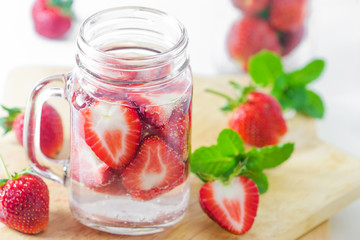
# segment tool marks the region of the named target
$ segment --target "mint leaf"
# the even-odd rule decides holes
[[[243,176],[247,177],[253,180],[257,186],[260,194],[261,194],[265,193],[268,189],[268,185],[269,185],[267,177],[263,172],[256,172],[246,171]]]
[[[267,169],[268,168],[273,168],[278,166],[288,159],[291,155],[294,149],[294,144],[292,143],[285,143],[287,144],[266,147],[259,149],[256,150],[263,156],[262,163],[263,168]]]
[[[246,160],[245,171],[243,171],[238,175],[240,176],[241,175],[249,178],[253,180],[256,184],[259,190],[260,195],[261,194],[266,192],[268,188],[268,181],[266,176],[263,172],[263,154],[259,152],[258,152],[256,148],[254,148],[250,150],[250,151],[246,153]]]
[[[315,80],[320,76],[324,69],[325,65],[325,64],[324,60],[316,59],[311,62],[303,68],[301,69],[288,74],[289,78],[289,85],[295,86],[297,85],[301,85],[303,86]]]
[[[301,112],[305,113],[305,114],[315,118],[322,118],[324,115],[324,105],[320,97],[315,93],[309,90],[307,90],[306,93],[306,99],[304,103],[298,110]]]
[[[262,172],[263,168],[263,162],[262,164],[263,159],[263,155],[255,148],[252,148],[251,150],[247,152],[245,157],[247,160],[246,167],[247,169],[252,171],[253,172]]]
[[[190,166],[191,168],[191,172],[195,173],[195,174],[199,173],[208,174],[217,177],[226,173],[231,169],[235,168],[238,163],[234,157],[227,157],[222,155],[220,149],[216,146],[211,146],[209,147],[201,147],[194,152],[191,156]]]
[[[245,152],[245,150],[243,142],[238,133],[231,129],[224,129],[219,135],[217,139],[217,145],[220,151],[223,156],[236,156]]]
[[[249,61],[249,72],[251,76],[255,83],[260,84],[258,85],[266,86],[275,82],[278,77],[284,73],[282,64],[280,56],[276,55],[276,54],[266,50],[264,50],[251,57]]]
[[[288,107],[289,106],[294,109],[299,109],[305,104],[307,97],[307,95],[306,90],[304,86],[298,85],[299,86],[294,86],[290,87],[284,91],[284,95],[285,95],[283,100],[286,99],[286,103]]]

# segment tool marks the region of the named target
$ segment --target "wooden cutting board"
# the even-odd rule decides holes
[[[288,121],[288,134],[283,138],[283,142],[292,141],[296,143],[295,151],[291,159],[279,167],[266,172],[269,179],[269,191],[261,196],[257,217],[252,228],[247,234],[240,236],[234,235],[222,229],[208,218],[200,209],[197,196],[201,183],[191,174],[191,195],[190,204],[185,217],[180,223],[161,233],[153,235],[138,237],[116,236],[90,229],[80,224],[72,217],[67,203],[68,199],[66,189],[50,181],[46,181],[50,189],[50,221],[47,230],[37,236],[28,236],[7,228],[0,224],[0,233],[1,239],[135,239],[143,240],[150,239],[226,239],[259,240],[268,239],[284,240],[300,238],[305,239],[330,239],[327,219],[360,196],[360,161],[332,146],[319,140],[316,135],[315,122],[311,119],[298,115]],[[210,88],[232,93],[227,83],[230,79],[244,84],[249,80],[245,77],[237,76],[223,76],[221,77],[195,77],[194,84],[192,148],[214,144],[218,134],[226,125],[226,116],[218,110],[225,103],[222,99],[204,92],[205,88]],[[69,69],[45,67],[24,67],[19,69],[15,69],[9,77],[3,99],[0,103],[10,106],[25,106],[28,94],[33,85],[37,80],[50,74],[63,72]],[[16,143],[15,136],[11,133],[0,138],[0,152],[3,156],[10,170],[18,170],[26,165],[23,149]],[[326,222],[309,234],[304,235],[324,222]]]

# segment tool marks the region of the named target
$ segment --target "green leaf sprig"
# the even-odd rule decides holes
[[[217,139],[217,144],[207,147],[200,147],[192,153],[190,163],[191,171],[199,177],[203,182],[218,180],[226,184],[230,183],[233,177],[240,176],[244,176],[253,180],[256,184],[259,190],[260,194],[265,193],[268,189],[268,181],[266,176],[263,171],[265,169],[277,167],[290,157],[294,149],[294,143],[288,143],[281,145],[270,146],[261,148],[253,148],[246,152],[243,141],[237,133],[230,129],[224,129],[219,135]]]
[[[249,74],[255,83],[263,87],[271,86],[271,95],[277,98],[283,109],[293,109],[306,115],[316,118],[322,118],[324,114],[324,104],[320,97],[314,92],[308,89],[308,84],[318,79],[324,69],[325,65],[324,60],[316,59],[311,62],[301,69],[291,72],[285,72],[282,64],[281,57],[272,52],[264,50],[250,58],[249,65]]]

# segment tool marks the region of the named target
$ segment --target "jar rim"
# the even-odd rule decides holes
[[[160,10],[155,9],[146,7],[136,6],[127,6],[125,7],[117,7],[113,8],[105,9],[94,14],[87,18],[81,25],[77,42],[78,47],[80,51],[84,54],[85,52],[93,55],[91,56],[97,56],[101,59],[107,59],[114,60],[113,63],[117,62],[121,62],[126,65],[131,66],[135,61],[139,67],[146,65],[150,60],[151,62],[156,61],[163,62],[165,58],[166,61],[175,58],[179,55],[186,49],[188,42],[187,31],[183,24],[176,18]],[[155,54],[143,56],[117,56],[107,52],[100,49],[94,48],[88,41],[85,37],[85,28],[95,19],[105,14],[110,14],[116,12],[120,12],[123,11],[145,12],[154,14],[164,18],[164,21],[173,21],[174,25],[178,27],[180,33],[176,43],[169,48]],[[106,63],[112,65],[118,65],[116,64]],[[145,64],[138,64],[143,63]]]

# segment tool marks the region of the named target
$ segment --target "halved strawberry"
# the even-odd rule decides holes
[[[183,108],[179,107],[174,109],[168,123],[160,127],[160,133],[163,138],[169,145],[171,147],[176,151],[182,156],[187,156],[189,140],[190,117],[189,116],[190,113],[183,113]]]
[[[90,148],[84,141],[83,139],[76,139],[76,143],[73,143],[71,153],[71,178],[89,187],[95,187],[103,185],[107,183],[111,180],[112,176],[112,169],[103,162],[99,160],[92,150]]]
[[[121,169],[127,165],[135,156],[140,140],[141,124],[139,116],[137,112],[133,107],[129,106],[129,102],[125,101],[118,101],[112,104],[101,101],[95,101],[91,106],[81,110],[81,112],[84,118],[84,134],[86,143],[87,143],[99,159],[114,169]]]
[[[92,188],[92,190],[97,191],[95,192],[103,193],[109,195],[118,196],[122,196],[126,194],[127,192],[122,183],[122,180],[121,175],[117,174],[114,170],[113,172],[113,176],[111,180],[108,184],[101,186]]]
[[[122,175],[123,179],[123,184],[132,197],[145,200],[149,200],[154,198],[161,194],[169,191],[180,184],[185,180],[185,165],[180,156],[160,138],[156,136],[151,136],[145,138],[140,147],[140,149],[136,157],[125,169]]]
[[[160,91],[156,92],[150,92],[134,93],[128,94],[128,98],[134,102],[139,108],[140,113],[148,123],[160,127],[168,122],[174,107],[174,103],[181,97],[183,93],[179,91],[173,91],[165,92]]]
[[[257,213],[259,198],[259,193],[255,183],[250,179],[242,176],[240,177],[234,177],[229,185],[225,185],[218,181],[214,181],[205,183],[200,190],[199,197],[200,204],[205,213],[222,227],[233,233],[242,234],[246,232],[251,228]]]

